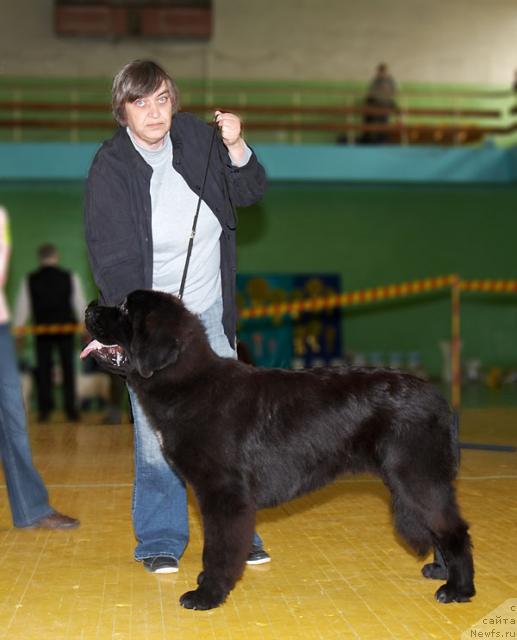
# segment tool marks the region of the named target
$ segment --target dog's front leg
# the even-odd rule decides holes
[[[181,605],[189,609],[204,610],[214,608],[223,603],[243,571],[247,557],[250,552],[255,524],[255,509],[249,505],[236,504],[234,499],[219,495],[216,500],[200,502],[204,527],[203,571],[199,576],[197,589],[183,594],[180,599]]]

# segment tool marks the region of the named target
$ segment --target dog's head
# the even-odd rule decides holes
[[[115,307],[102,306],[92,302],[85,312],[85,321],[88,331],[97,342],[83,351],[82,358],[91,355],[105,368],[127,375],[135,372],[143,378],[149,378],[156,372],[176,363],[192,329],[197,320],[176,297],[165,293],[148,290],[136,290],[127,296],[123,303]]]

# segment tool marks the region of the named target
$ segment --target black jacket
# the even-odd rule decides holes
[[[44,266],[28,275],[28,284],[33,318],[36,324],[50,324],[71,323],[76,321],[72,303],[73,286],[71,273],[57,266]]]
[[[104,143],[95,156],[87,179],[85,203],[85,230],[91,268],[100,293],[100,303],[111,305],[120,303],[128,293],[136,289],[152,287],[153,251],[150,186],[152,169],[134,147],[125,129],[120,127],[112,138]],[[266,190],[265,172],[254,153],[246,165],[240,168],[232,166],[227,150],[218,136],[210,158],[210,164],[203,199],[217,217],[222,227],[220,242],[223,304],[223,322],[226,334],[233,345],[236,323],[235,290],[236,258],[236,206],[248,206],[258,201]],[[212,129],[189,113],[179,113],[174,116],[170,134],[173,147],[173,166],[194,192],[199,194],[206,165]]]

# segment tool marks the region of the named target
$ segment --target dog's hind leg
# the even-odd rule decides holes
[[[437,545],[442,552],[447,570],[447,582],[438,589],[435,595],[437,600],[442,603],[455,602],[466,602],[475,595],[474,578],[474,570],[470,538],[467,524],[461,517],[453,495],[451,495],[449,503],[444,509],[427,514],[426,518]]]
[[[219,493],[200,500],[200,505],[203,518],[204,532],[203,570],[198,579],[198,589],[183,594],[179,601],[184,608],[203,610],[214,608],[222,604],[242,573],[251,547],[255,523],[255,507],[244,504],[233,496]]]
[[[473,579],[474,573],[471,546],[467,523],[461,518],[455,498],[454,489],[451,484],[406,475],[402,481],[400,474],[391,473],[387,483],[392,493],[395,526],[403,538],[419,553],[425,553],[432,544],[442,557],[439,567],[432,564],[429,572],[436,575],[426,575],[428,564],[422,569],[426,577],[437,577],[442,565],[442,577],[448,581],[439,588],[435,595],[438,602],[467,602],[475,593]]]
[[[448,571],[443,554],[437,545],[435,543],[434,550],[434,558],[432,563],[425,564],[422,568],[422,574],[425,578],[440,580],[448,580]]]
[[[412,503],[403,496],[402,492],[396,491],[392,489],[392,507],[395,529],[401,537],[418,555],[422,556],[426,554],[432,545],[432,540],[431,533],[426,525],[421,513]]]

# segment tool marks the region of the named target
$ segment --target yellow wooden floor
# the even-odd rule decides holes
[[[471,604],[439,605],[432,596],[439,583],[420,577],[421,561],[406,552],[392,532],[385,488],[369,476],[342,480],[320,492],[260,515],[258,527],[274,560],[269,566],[249,567],[223,607],[207,612],[186,611],[177,604],[182,591],[193,587],[200,568],[201,541],[198,515],[192,506],[192,538],[177,575],[153,576],[132,560],[133,540],[129,515],[132,477],[131,426],[111,427],[95,424],[93,415],[79,425],[58,424],[43,426],[32,425],[30,431],[36,463],[50,488],[53,506],[64,512],[82,518],[82,527],[70,532],[22,531],[12,529],[4,484],[0,488],[0,637],[12,640],[102,640],[212,640],[395,639],[460,638],[468,628],[511,597],[517,599],[517,454],[464,450],[458,488],[464,514],[470,522],[474,542],[478,595]],[[517,409],[466,410],[461,418],[463,441],[517,444]]]

